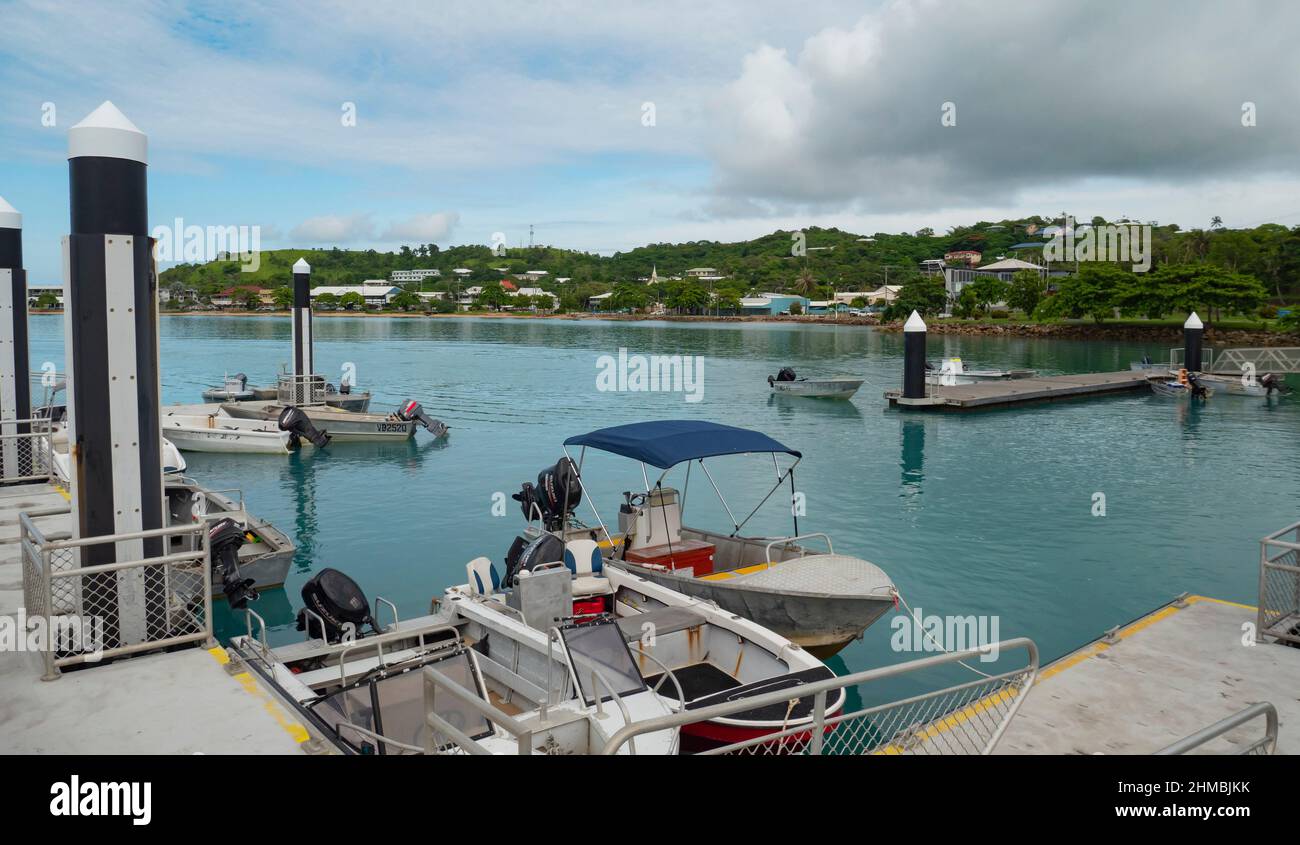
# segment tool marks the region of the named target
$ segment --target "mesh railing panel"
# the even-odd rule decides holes
[[[24,422],[33,430],[27,433],[12,434],[18,423],[7,421],[0,426],[3,435],[0,439],[0,481],[10,482],[48,479],[51,474],[52,462],[51,455],[52,449],[48,424],[44,421]]]
[[[1034,676],[1036,670],[1029,668],[1021,672],[1006,674],[900,701],[827,718],[820,750],[815,747],[812,730],[806,727],[787,730],[744,742],[707,750],[707,754],[780,755],[817,753],[828,755],[900,754],[917,755],[967,755],[984,753],[1000,729],[1013,715],[1015,705]]]
[[[163,555],[164,538],[156,532],[117,535],[110,539],[78,541],[46,541],[24,516],[21,540],[24,596],[28,620],[41,620],[46,634],[44,650],[48,675],[54,667],[93,661],[109,656],[149,650],[179,642],[206,640],[212,631],[210,569],[203,528],[178,528],[173,534],[194,534],[196,550]]]

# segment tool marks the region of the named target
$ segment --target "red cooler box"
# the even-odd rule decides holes
[[[701,541],[687,539],[675,543],[630,550],[626,553],[626,560],[633,562],[661,565],[671,570],[693,569],[695,578],[712,574],[715,545]]]

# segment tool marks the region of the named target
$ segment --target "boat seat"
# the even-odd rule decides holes
[[[480,556],[466,564],[468,583],[471,593],[477,595],[491,595],[498,592],[500,588],[500,578],[490,558]]]
[[[611,589],[608,579],[602,575],[603,569],[603,561],[598,544],[591,539],[576,539],[565,544],[564,563],[573,575],[572,592],[573,596],[584,596],[610,593]]]

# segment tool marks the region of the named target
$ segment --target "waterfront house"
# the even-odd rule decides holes
[[[261,305],[272,305],[274,301],[274,294],[273,290],[258,286],[234,286],[223,290],[213,295],[210,301],[213,306],[219,308],[227,308],[238,305],[242,307],[247,293],[255,293]]]
[[[57,301],[59,307],[62,307],[64,303],[64,290],[62,286],[37,286],[29,285],[27,289],[28,303],[29,308],[35,307],[40,299],[47,294],[53,295]]]
[[[322,286],[312,288],[310,294],[313,301],[324,294],[331,294],[340,299],[348,293],[357,293],[362,297],[367,308],[382,307],[390,303],[395,296],[401,292],[401,288],[381,280],[366,280],[360,285]]]

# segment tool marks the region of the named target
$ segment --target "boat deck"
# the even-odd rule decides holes
[[[227,657],[223,648],[193,648],[148,655],[65,673],[55,681],[41,681],[42,665],[38,652],[0,650],[0,753],[121,754],[296,754],[317,746],[308,730],[247,671],[231,674],[226,671]],[[33,520],[48,537],[67,536],[72,525],[65,492],[49,484],[0,486],[0,616],[16,621],[24,603],[17,517],[21,511],[62,510]]]
[[[927,397],[920,399],[903,399],[901,389],[886,390],[884,395],[890,406],[924,410],[967,411],[1009,406],[1026,403],[1074,399],[1140,390],[1149,390],[1147,372],[1126,370],[1118,372],[1091,373],[979,382],[972,384],[927,387]]]
[[[1250,606],[1193,595],[1153,611],[1104,638],[1088,644],[1043,668],[1038,680],[996,748],[998,754],[1150,754],[1261,701],[1275,705],[1280,722],[1277,754],[1300,754],[1300,650],[1273,643],[1254,644],[1252,635],[1256,612]],[[1232,753],[1264,735],[1261,720],[1235,729],[1197,750],[1206,753]]]
[[[701,581],[723,582],[754,588],[832,596],[845,596],[878,595],[882,601],[892,601],[892,581],[883,570],[868,561],[839,554],[819,554],[788,560],[774,566],[766,563],[717,572],[699,577]]]

